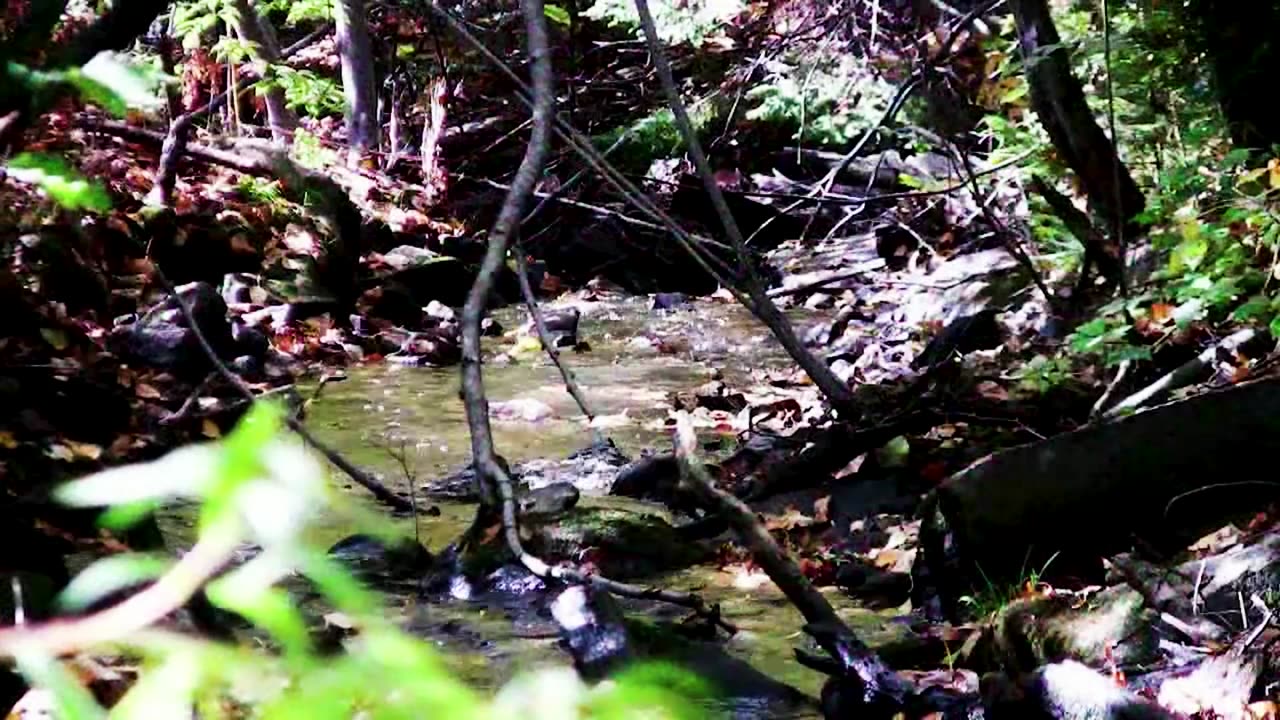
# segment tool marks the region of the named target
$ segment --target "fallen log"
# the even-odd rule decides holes
[[[922,561],[917,565],[919,583],[936,591],[946,611],[953,615],[959,597],[977,588],[1025,580],[1033,572],[1101,578],[1101,558],[1137,547],[1157,554],[1173,552],[1240,512],[1253,510],[1280,495],[1280,486],[1256,475],[1261,461],[1280,450],[1280,378],[1269,378],[1200,396],[988,456],[948,479],[927,496],[922,506]]]

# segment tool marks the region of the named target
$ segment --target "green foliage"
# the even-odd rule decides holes
[[[567,10],[560,5],[552,4],[546,4],[544,7],[544,14],[548,20],[559,25],[567,27],[571,24],[571,17]]]
[[[93,212],[105,212],[111,209],[111,202],[104,187],[98,182],[85,179],[62,158],[45,153],[22,153],[9,160],[6,165],[7,173],[18,180],[36,185],[51,199],[64,209],[73,211],[86,210]]]
[[[342,513],[378,538],[391,536],[385,522],[328,500],[331,492],[323,466],[297,441],[282,435],[283,409],[258,402],[223,442],[185,447],[151,462],[105,470],[59,487],[55,497],[68,505],[94,507],[187,499],[200,503],[199,540],[179,565],[197,556],[213,567],[222,564],[243,543],[257,543],[262,553],[206,586],[213,604],[241,614],[281,652],[222,644],[150,629],[115,639],[144,660],[141,677],[112,710],[112,717],[135,718],[187,716],[225,717],[227,700],[252,707],[251,716],[272,720],[361,717],[389,719],[435,717],[516,720],[530,715],[551,719],[697,718],[705,714],[693,700],[706,697],[704,684],[679,669],[661,664],[637,665],[598,687],[585,686],[571,669],[545,669],[516,679],[488,701],[452,676],[431,644],[402,632],[385,617],[382,599],[358,583],[346,570],[304,539],[322,511]],[[329,606],[351,620],[358,632],[339,656],[320,656],[312,645],[305,615],[278,583],[296,572],[306,578]],[[102,718],[107,714],[49,653],[35,643],[24,645],[17,665],[29,680],[52,691],[64,718]],[[169,562],[152,556],[121,555],[97,562],[76,579],[64,598],[79,607],[133,581],[166,572]],[[180,584],[184,575],[175,568],[169,573]]]
[[[63,84],[75,89],[83,98],[115,116],[122,117],[131,109],[150,111],[162,106],[159,88],[170,79],[161,72],[129,62],[120,54],[104,52],[96,56],[82,67],[57,70],[35,70],[13,62],[7,64],[7,76],[11,80],[27,87],[34,93],[48,92]]]
[[[174,26],[177,35],[181,37],[183,47],[189,50],[202,46],[202,36],[215,30],[220,20],[232,21],[235,17],[227,10],[224,0],[188,0],[174,4]]]
[[[634,122],[629,127],[617,128],[594,138],[596,145],[603,151],[612,148],[608,158],[618,166],[628,171],[641,173],[646,172],[653,160],[678,156],[685,151],[684,140],[675,122],[674,115],[669,109],[663,108]],[[701,131],[710,125],[714,117],[710,102],[695,102],[688,105],[690,119],[696,131]]]
[[[260,12],[286,12],[285,24],[290,25],[309,22],[321,22],[329,20],[332,16],[332,0],[269,0],[259,5]]]
[[[325,146],[318,137],[304,129],[295,130],[291,152],[292,157],[300,164],[310,169],[317,170],[339,162],[339,156],[335,151]]]
[[[797,57],[788,62],[768,63],[769,74],[765,82],[749,90],[744,97],[755,104],[745,115],[747,120],[773,123],[794,129],[793,137],[803,142],[836,147],[846,147],[879,122],[895,93],[894,87],[872,73],[865,60],[841,54],[827,59]]]
[[[649,4],[659,38],[669,45],[686,44],[700,46],[718,30],[742,13],[747,6],[739,0],[688,0],[682,3],[671,0],[654,0]],[[583,17],[606,23],[609,27],[621,27],[634,31],[638,37],[644,37],[633,0],[597,0],[594,4],[582,13]]]
[[[978,568],[983,578],[984,586],[973,593],[960,597],[960,603],[968,607],[975,617],[982,619],[991,619],[998,615],[1003,609],[1016,600],[1039,591],[1042,576],[1056,558],[1056,553],[1038,570],[1026,570],[1025,565],[1018,582],[1007,586],[996,585]]]
[[[345,108],[345,100],[340,85],[332,79],[323,77],[310,70],[299,70],[280,64],[270,66],[267,81],[256,86],[259,96],[268,91],[272,85],[282,87],[288,107],[296,109],[301,108],[311,117],[319,117],[330,114],[342,114]]]

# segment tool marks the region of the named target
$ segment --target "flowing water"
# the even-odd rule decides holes
[[[731,386],[745,386],[752,370],[788,366],[788,360],[764,328],[739,307],[700,301],[693,310],[658,314],[649,311],[643,298],[580,304],[583,313],[580,334],[593,350],[563,354],[597,414],[626,420],[603,431],[631,457],[644,448],[668,449],[669,433],[662,428],[670,391],[689,390],[707,381],[716,368]],[[308,426],[359,465],[377,471],[389,486],[405,490],[459,468],[469,460],[469,443],[456,368],[434,369],[379,365],[349,369],[347,380],[327,385],[307,417]],[[708,601],[722,603],[724,616],[743,630],[719,651],[695,648],[676,658],[747,696],[773,681],[789,684],[813,698],[824,678],[793,661],[792,649],[802,643],[802,618],[772,585],[712,566],[700,566],[650,580],[656,584],[702,593]],[[479,688],[494,688],[521,670],[548,663],[565,664],[570,660],[546,632],[527,632],[502,609],[463,603],[425,603],[411,587],[387,593],[390,604],[401,612],[412,629],[439,644],[454,669]],[[508,365],[486,364],[484,375],[490,402],[532,398],[550,405],[552,416],[538,422],[493,422],[497,450],[513,463],[534,458],[561,458],[590,443],[592,436],[580,411],[565,392],[558,373],[542,354],[533,352]],[[458,536],[472,517],[472,506],[431,501],[441,510],[438,516],[420,518],[415,532],[433,553]],[[873,636],[892,636],[893,624],[877,614],[856,608],[834,591],[827,595],[854,626]],[[629,613],[652,619],[681,617],[683,609],[627,601]],[[354,530],[334,520],[317,528],[315,540],[328,545]],[[679,348],[672,354],[659,354],[632,339],[640,336],[664,336]],[[190,534],[189,517],[179,514],[166,518],[166,531],[180,543]],[[741,696],[733,705],[738,716],[779,715],[778,708],[757,707]],[[511,338],[486,340],[486,358],[514,346]],[[355,501],[367,502],[364,490],[335,475]],[[497,315],[510,328],[524,318],[512,309]],[[800,705],[785,713],[794,717],[815,716],[815,708]],[[402,448],[403,465],[388,448]],[[618,501],[583,497],[583,503]],[[390,520],[411,529],[411,520]]]

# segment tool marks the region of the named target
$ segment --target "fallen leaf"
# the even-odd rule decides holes
[[[202,421],[201,432],[204,437],[213,439],[220,438],[222,435],[221,431],[217,424],[212,419],[206,418]]]
[[[153,386],[149,384],[140,382],[135,385],[134,390],[136,396],[145,399],[161,399],[163,396],[161,392]]]
[[[1152,322],[1161,324],[1165,323],[1172,318],[1175,307],[1172,305],[1164,303],[1154,303],[1150,309],[1150,317]]]
[[[96,460],[100,458],[103,452],[103,448],[98,445],[73,441],[66,441],[66,445],[71,451],[73,455],[76,459]]]
[[[814,518],[815,522],[822,523],[830,522],[829,511],[829,507],[831,500],[831,496],[827,495],[817,499],[814,503]]]
[[[0,431],[0,448],[14,450],[18,445],[17,441],[11,431]]]
[[[976,386],[976,392],[986,399],[990,400],[1003,402],[1008,401],[1009,397],[1008,391],[998,384],[992,381],[985,381]]]

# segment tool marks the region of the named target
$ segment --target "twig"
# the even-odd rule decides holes
[[[522,0],[522,8],[525,18],[534,87],[533,120],[529,144],[489,236],[489,247],[462,313],[463,356],[462,365],[462,386],[479,494],[483,502],[477,512],[477,520],[496,506],[500,511],[505,540],[508,547],[533,574],[570,583],[587,585],[622,596],[659,600],[686,607],[733,633],[736,629],[721,619],[718,605],[707,605],[698,595],[649,587],[641,587],[617,582],[569,565],[550,566],[543,560],[525,551],[519,536],[517,511],[511,478],[497,460],[490,425],[481,369],[480,346],[480,323],[497,270],[502,263],[522,208],[539,176],[551,133],[552,105],[552,76],[541,0]]]
[[[350,463],[345,457],[317,438],[295,417],[287,416],[285,420],[288,427],[300,436],[308,444],[317,450],[353,480],[367,489],[375,498],[399,511],[413,511],[412,503],[389,489],[371,475]],[[245,400],[251,403],[256,398],[251,388],[223,362],[198,323],[187,301],[178,293],[158,264],[153,261],[153,269],[156,277],[173,297],[206,356],[217,372],[233,386]]]
[[[1055,309],[1056,299],[1050,290],[1028,254],[1007,226],[981,198],[981,191],[967,155],[953,142],[952,149],[968,181],[975,202],[984,216],[997,230],[1007,250],[1031,277],[1036,286],[1044,296],[1045,300],[1051,311]]]
[[[203,106],[172,119],[167,132],[163,137],[161,154],[152,191],[148,196],[148,201],[167,207],[172,205],[172,195],[176,178],[177,161],[188,151],[188,141],[190,130],[197,119],[220,108],[233,94],[237,97],[253,88],[261,79],[251,80],[245,78],[212,99]],[[327,24],[281,51],[281,59],[286,59],[329,32],[332,28]]]
[[[789,322],[768,296],[746,242],[728,206],[695,133],[686,108],[680,97],[670,65],[663,50],[647,0],[634,0],[649,47],[650,54],[668,99],[668,103],[685,144],[718,216],[743,268],[742,278],[748,302],[745,306],[769,328],[783,348],[804,371],[828,400],[840,413],[847,422],[860,416],[854,396],[847,384],[838,378],[826,363],[818,358],[802,343]]]
[[[163,425],[172,425],[180,422],[186,419],[197,405],[199,398],[218,375],[216,371],[208,374],[191,393],[178,410],[165,416],[159,421]]]
[[[555,121],[557,135],[609,184],[619,191],[625,199],[662,224],[686,251],[700,268],[705,271],[750,311],[754,303],[725,275],[710,265],[717,258],[708,259],[686,231],[677,224],[665,211],[658,207],[627,178],[606,162],[588,139],[556,116]],[[473,35],[463,23],[433,3],[429,6],[485,57],[512,80],[519,90],[516,94],[521,101],[532,106],[535,102],[530,98],[528,86],[499,58]],[[796,350],[807,355],[804,346],[797,343],[792,347],[785,347],[789,354]],[[770,331],[776,329],[770,324]]]
[[[1090,413],[1090,420],[1095,421],[1101,418],[1103,413],[1110,405],[1115,394],[1127,378],[1133,366],[1132,360],[1127,359],[1121,362],[1115,376],[1093,406]]]
[[[855,268],[830,274],[808,283],[793,287],[775,288],[768,291],[768,295],[772,298],[782,297],[796,294],[800,294],[823,287],[830,284],[854,278],[885,267],[886,263],[882,258],[863,262]]]
[[[603,437],[594,423],[595,415],[572,372],[563,362],[559,351],[546,325],[528,276],[527,258],[518,242],[515,256],[517,273],[521,291],[530,314],[540,341],[548,357],[559,372],[567,391],[587,418],[596,440],[601,441]]]
[[[682,482],[711,509],[723,516],[753,554],[756,560],[783,593],[810,623],[831,623],[840,626],[844,624],[825,597],[814,587],[758,520],[749,507],[739,497],[718,488],[697,456],[697,439],[686,411],[678,411],[676,415],[675,452],[681,470]]]
[[[1198,380],[1206,370],[1210,368],[1219,351],[1233,352],[1240,346],[1252,340],[1256,335],[1256,331],[1250,327],[1236,332],[1204,350],[1196,357],[1185,363],[1142,390],[1128,397],[1103,414],[1103,419],[1112,419],[1158,400],[1174,390],[1190,384]]]

